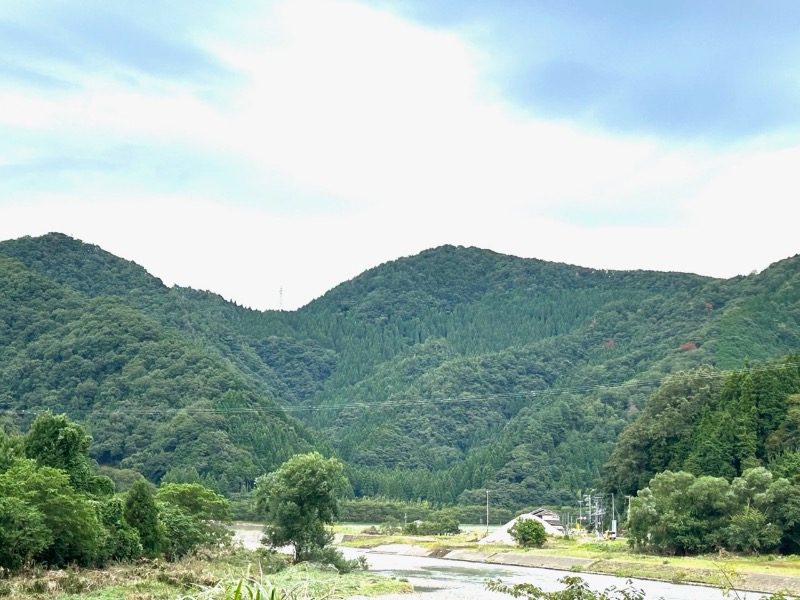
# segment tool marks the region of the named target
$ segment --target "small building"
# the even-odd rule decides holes
[[[515,543],[509,532],[509,531],[517,521],[524,519],[539,521],[544,526],[545,532],[549,535],[553,535],[564,536],[564,530],[559,515],[545,508],[540,508],[530,512],[522,514],[513,519],[482,539],[477,543],[481,544],[498,543],[511,545]]]

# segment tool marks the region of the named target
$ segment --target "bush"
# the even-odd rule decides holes
[[[541,547],[547,539],[547,535],[543,524],[537,520],[531,519],[520,519],[510,528],[509,533],[516,543],[523,547]]]
[[[458,522],[453,519],[438,521],[424,521],[408,523],[403,530],[404,533],[410,535],[454,535],[461,532]]]
[[[355,570],[366,570],[368,566],[366,559],[362,556],[356,559],[346,559],[340,550],[330,546],[314,549],[310,554],[309,561],[315,563],[326,566],[331,566],[337,570],[340,574],[349,573]]]

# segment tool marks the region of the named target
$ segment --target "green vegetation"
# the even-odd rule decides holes
[[[290,567],[283,556],[237,548],[204,552],[204,557],[188,556],[174,562],[150,561],[112,564],[103,569],[70,568],[66,570],[47,570],[37,566],[18,575],[0,580],[0,593],[10,600],[20,600],[33,598],[65,600],[83,598],[90,600],[173,600],[180,598],[187,600],[255,600],[259,592],[264,599],[287,600],[321,598],[338,599],[356,595],[374,596],[386,593],[410,591],[410,584],[395,579],[377,576],[362,571],[344,575],[306,563]]]
[[[665,470],[682,470],[698,475],[722,476],[730,479],[755,466],[768,466],[781,475],[791,477],[800,473],[795,467],[799,439],[796,431],[800,406],[800,355],[794,352],[782,359],[761,365],[751,365],[741,370],[723,373],[707,368],[677,374],[667,379],[653,396],[640,417],[623,431],[606,467],[606,485],[621,494],[631,494],[645,486],[655,474]]]
[[[496,580],[489,583],[486,587],[491,590],[506,593],[514,597],[521,597],[530,600],[645,600],[645,595],[642,591],[635,588],[628,581],[628,586],[623,588],[609,588],[595,593],[581,577],[568,576],[559,580],[566,588],[552,592],[547,592],[532,584],[523,583],[510,586]]]
[[[796,552],[797,541],[800,536],[800,519],[797,509],[800,504],[800,487],[782,478],[774,479],[771,473],[761,466],[746,471],[730,483],[725,478],[708,476],[696,477],[690,473],[665,471],[656,475],[647,486],[632,500],[629,518],[629,541],[633,546],[668,554],[692,554],[708,552],[721,548],[756,554],[774,551],[780,548],[786,552]]]
[[[509,533],[514,541],[521,546],[526,548],[531,547],[541,547],[547,539],[547,535],[544,526],[538,520],[530,519],[520,519],[509,529]]]
[[[642,590],[635,588],[629,579],[626,586],[621,588],[611,587],[601,591],[593,591],[580,577],[568,576],[558,580],[565,586],[563,589],[551,592],[547,592],[532,584],[525,583],[512,585],[507,585],[497,580],[490,582],[487,587],[491,590],[506,593],[514,597],[530,600],[645,600],[646,596]],[[765,600],[788,600],[789,596],[779,592],[769,596]]]
[[[414,521],[407,524],[403,529],[403,533],[409,535],[418,535],[427,536],[434,535],[438,536],[443,535],[456,535],[461,533],[458,522],[453,519],[442,519],[435,521]]]
[[[230,537],[224,523],[229,522],[227,499],[196,484],[181,486],[169,483],[154,497],[150,483],[140,477],[125,494],[116,494],[110,480],[93,472],[87,453],[90,440],[81,426],[60,415],[43,414],[38,416],[25,436],[0,431],[0,447],[4,450],[0,476],[0,568],[15,573],[34,563],[57,567],[70,565],[101,566],[113,561],[132,560],[145,556],[153,558],[164,556],[171,560],[194,553],[200,548],[224,546]]]
[[[139,472],[152,483],[197,483],[229,498],[239,514],[246,514],[249,494],[259,476],[275,470],[294,454],[315,451],[342,459],[350,486],[346,496],[412,503],[426,502],[433,510],[468,506],[477,518],[488,488],[497,515],[542,505],[573,506],[584,492],[599,485],[631,496],[663,469],[735,477],[759,463],[790,481],[800,468],[795,451],[797,411],[782,374],[772,383],[751,366],[752,394],[723,392],[723,385],[745,390],[747,381],[727,385],[720,369],[740,369],[748,359],[766,365],[800,346],[800,257],[783,260],[758,275],[720,280],[685,274],[597,270],[506,256],[474,248],[441,247],[371,269],[297,311],[253,311],[193,289],[168,288],[136,265],[61,234],[0,242],[0,410],[9,423],[26,432],[37,413],[65,414],[93,437],[88,456],[101,466],[82,484],[86,465],[65,465],[77,486],[108,485],[100,473],[125,490]],[[724,465],[715,448],[734,448],[734,462]]]
[[[335,458],[325,459],[317,451],[307,454],[294,456],[275,471],[258,479],[254,492],[258,509],[267,520],[264,541],[275,549],[290,545],[294,548],[294,563],[312,561],[331,565],[342,573],[366,566],[362,561],[345,559],[338,550],[329,546],[333,538],[332,532],[328,529],[338,515],[338,497],[347,485],[342,463]]]
[[[457,532],[459,522],[481,522],[490,498],[492,523],[507,521],[520,509],[548,505],[560,511],[594,488],[631,497],[627,526],[635,548],[665,555],[725,551],[751,554],[800,551],[800,256],[784,260],[756,275],[720,280],[679,273],[605,271],[510,257],[474,248],[440,247],[372,269],[296,311],[253,311],[206,292],[163,285],[137,265],[60,234],[0,242],[0,568],[30,575],[32,566],[92,568],[145,558],[177,564],[226,545],[231,515],[268,515],[267,538],[273,545],[293,544],[296,557],[350,568],[328,546],[328,525],[335,517],[379,523],[387,534],[407,523],[419,533]],[[208,582],[210,590],[254,590],[265,581],[241,574]],[[65,575],[63,593],[81,587]]]
[[[352,523],[384,523],[391,521],[398,523],[406,523],[412,521],[433,521],[454,520],[460,523],[482,523],[486,517],[486,505],[463,505],[441,508],[436,508],[428,501],[416,502],[410,502],[377,498],[346,498],[339,501],[340,521]],[[515,516],[514,512],[508,509],[492,507],[490,522],[494,524],[499,524],[508,522]]]

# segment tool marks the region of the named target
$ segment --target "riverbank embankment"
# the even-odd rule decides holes
[[[368,546],[370,536],[339,534],[336,543],[358,542],[358,546],[372,553],[392,554],[436,558],[456,561],[549,569],[563,571],[571,574],[588,573],[611,575],[628,578],[645,579],[675,583],[709,585],[746,591],[768,593],[782,592],[794,596],[800,596],[800,577],[776,573],[737,571],[723,560],[709,568],[695,568],[682,563],[670,564],[670,560],[664,559],[659,563],[653,561],[641,562],[618,557],[580,557],[528,552],[524,552],[453,548],[440,545],[433,549],[411,543],[381,543],[377,540],[374,546]]]

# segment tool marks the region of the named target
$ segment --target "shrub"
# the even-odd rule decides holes
[[[523,547],[541,547],[547,539],[547,535],[543,524],[537,520],[531,519],[520,519],[510,528],[509,533],[516,543]]]

